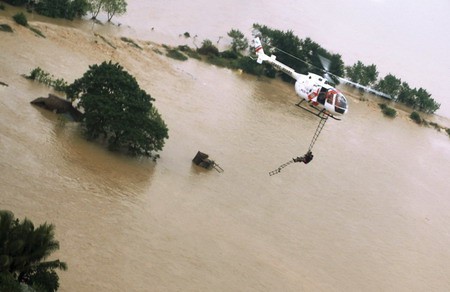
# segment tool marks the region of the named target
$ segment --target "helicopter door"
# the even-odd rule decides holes
[[[325,102],[326,95],[327,93],[327,89],[323,87],[322,87],[319,93],[317,100],[319,103],[324,104]]]
[[[331,92],[328,92],[326,101],[327,101],[328,104],[333,105],[334,98],[335,96],[334,92],[330,91]]]

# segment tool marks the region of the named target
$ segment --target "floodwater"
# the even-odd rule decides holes
[[[357,94],[344,89],[350,103],[350,112],[340,121],[328,121],[314,148],[315,159],[308,165],[293,164],[270,178],[268,172],[306,151],[318,123],[317,119],[292,105],[297,101],[291,84],[255,77],[192,60],[179,62],[154,53],[155,44],[140,42],[143,50],[135,49],[109,34],[107,28],[97,28],[118,49],[114,50],[93,34],[89,25],[50,21],[37,17],[30,22],[46,35],[46,39],[35,37],[28,29],[14,25],[5,15],[11,12],[1,12],[0,23],[10,23],[16,31],[12,34],[0,33],[0,80],[10,86],[0,86],[0,208],[13,211],[19,219],[26,216],[36,223],[54,222],[61,247],[55,256],[68,263],[69,271],[59,272],[62,291],[450,291],[450,251],[448,175],[450,171],[450,142],[447,134],[413,124],[402,111],[396,119],[384,118],[375,102],[360,101]],[[83,140],[77,125],[29,104],[32,99],[49,94],[49,88],[20,77],[38,66],[58,77],[70,82],[84,74],[89,65],[110,59],[121,63],[156,100],[155,104],[169,127],[169,138],[158,162],[108,152],[101,145]],[[207,153],[226,170],[222,174],[197,168],[190,162],[198,150]]]

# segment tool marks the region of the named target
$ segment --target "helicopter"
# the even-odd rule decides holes
[[[313,73],[308,73],[307,75],[298,73],[292,68],[276,60],[276,56],[274,55],[269,56],[265,54],[261,41],[258,35],[254,33],[253,45],[257,58],[257,63],[261,64],[264,62],[270,63],[275,68],[287,74],[296,80],[295,85],[295,90],[301,101],[295,105],[323,119],[330,117],[336,120],[340,120],[339,117],[345,114],[349,111],[349,106],[347,100],[343,94],[332,86],[328,81],[330,78],[329,74],[333,75],[339,79],[343,79],[338,76],[329,73],[326,67],[329,67],[329,61],[323,57],[318,56],[324,67],[325,75],[324,77]],[[306,101],[313,110],[306,108],[301,105]]]

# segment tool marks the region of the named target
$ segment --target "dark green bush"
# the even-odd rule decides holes
[[[229,67],[230,62],[229,61],[229,60],[212,55],[211,55],[207,57],[206,60],[208,63],[221,67]]]
[[[379,104],[379,106],[382,110],[383,114],[389,117],[393,117],[392,118],[396,117],[396,110],[390,107],[385,104]]]
[[[174,59],[182,61],[184,61],[188,59],[188,57],[187,57],[183,54],[177,50],[175,49],[171,49],[170,51],[169,49],[166,55],[167,56]]]
[[[188,56],[192,58],[194,58],[200,60],[201,58],[199,54],[194,50],[188,46],[186,45],[180,45],[179,47],[178,45],[178,50],[183,52]]]
[[[189,46],[185,45],[180,45],[176,48],[179,50],[183,52],[191,51],[192,50]]]
[[[413,111],[410,115],[410,118],[418,124],[422,124],[423,120],[422,119],[418,113],[414,111],[414,113]]]
[[[396,110],[392,108],[388,107],[382,110],[383,114],[389,117],[393,117],[392,118],[396,117]]]
[[[4,5],[0,3],[0,10],[5,10],[5,6]]]
[[[237,52],[230,50],[226,50],[228,51],[224,51],[220,53],[220,57],[230,59],[237,59],[239,56]]]
[[[31,71],[29,76],[26,76],[26,78],[45,84],[52,87],[56,90],[64,92],[66,89],[68,85],[66,81],[65,80],[61,78],[57,79],[54,79],[54,76],[38,67]]]
[[[263,67],[254,60],[251,58],[247,56],[240,58],[238,64],[239,64],[239,68],[243,70],[244,72],[258,76],[262,75],[264,69],[263,68]]]
[[[219,51],[217,47],[213,45],[211,41],[209,40],[205,40],[202,42],[202,46],[198,49],[197,48],[198,53],[202,54],[203,55],[208,55],[219,56]]]
[[[20,6],[24,5],[28,3],[28,0],[5,0],[3,1],[14,6]]]
[[[160,50],[156,48],[152,48],[152,49],[156,54],[163,55],[163,54]]]
[[[98,37],[99,37],[107,44],[112,48],[115,49],[117,49],[113,44],[104,37],[103,36],[98,34],[93,34]]]
[[[16,14],[13,17],[14,21],[20,25],[25,26],[25,27],[29,25],[28,24],[26,16],[24,13],[21,12]]]
[[[450,137],[450,128],[449,128],[447,129],[446,130],[447,133]]]
[[[141,47],[135,42],[131,39],[125,37],[121,37],[121,40],[128,43],[132,46],[141,50],[142,50],[142,47]]]
[[[37,3],[36,8],[36,12],[45,16],[56,18],[65,18],[71,20],[75,18],[79,18],[87,14],[87,12],[89,9],[90,5],[87,0],[75,0],[71,1],[67,0],[42,0]]]
[[[66,14],[67,8],[69,5],[68,0],[44,0],[39,2],[36,6],[36,12],[42,15],[54,18],[65,18]]]
[[[74,0],[72,1],[71,1],[66,12],[66,14],[65,18],[69,19],[80,18],[86,15],[90,8],[90,3],[86,0]]]
[[[46,38],[44,34],[38,29],[30,26],[29,29],[32,31],[37,35],[41,37]]]
[[[21,284],[17,281],[16,280],[12,274],[8,273],[0,273],[0,291],[16,292],[20,292],[22,291],[20,285]]]
[[[264,72],[267,77],[271,78],[275,78],[277,73],[277,71],[274,67],[267,63],[266,63],[262,65],[264,65]],[[288,75],[284,74],[280,76],[282,76],[283,81],[283,76],[288,77],[286,76]],[[290,81],[288,80],[287,80],[288,82]]]
[[[189,38],[190,36],[189,32],[185,32],[184,35],[186,38]]]
[[[13,32],[12,28],[8,25],[6,24],[0,24],[0,31],[9,32]]]

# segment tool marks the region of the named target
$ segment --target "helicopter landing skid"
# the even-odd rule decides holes
[[[316,110],[316,112],[309,109],[300,105],[306,100],[303,100],[296,104],[294,104],[298,107],[320,118],[321,119],[326,119],[329,117],[339,121],[340,119],[330,114],[323,109],[321,110],[318,109],[312,105],[309,105]]]

